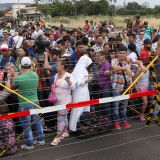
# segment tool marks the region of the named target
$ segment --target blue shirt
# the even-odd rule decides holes
[[[70,57],[70,65],[73,70],[75,66],[78,61],[78,56],[76,52],[74,52]]]
[[[31,48],[27,48],[27,51],[31,57],[36,58],[37,53],[36,53],[32,47]]]
[[[6,58],[2,58],[4,57],[2,55],[0,58],[0,70],[6,69],[5,68],[5,67],[8,62],[13,62],[11,63],[15,64],[15,59],[14,58],[10,56]]]

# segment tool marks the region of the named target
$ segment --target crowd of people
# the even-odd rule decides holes
[[[140,73],[144,72],[143,76],[140,78],[134,87],[134,92],[143,92],[153,89],[153,82],[149,71],[145,68],[150,62],[152,57],[160,53],[160,38],[159,31],[149,26],[149,22],[141,20],[139,15],[134,22],[128,21],[126,27],[121,32],[115,29],[114,24],[100,23],[86,20],[83,28],[66,29],[63,25],[57,26],[53,26],[41,20],[33,20],[29,22],[25,21],[19,22],[15,21],[7,23],[1,24],[0,29],[0,82],[9,88],[17,92],[22,96],[42,107],[53,106],[73,103],[95,99],[121,95],[125,90]],[[70,131],[75,132],[78,130],[78,125],[81,115],[85,112],[96,112],[99,118],[105,120],[106,117],[111,117],[113,128],[120,130],[121,127],[130,128],[131,126],[127,119],[127,112],[128,100],[103,104],[99,106],[86,106],[69,110],[62,110],[57,113],[56,126],[57,130],[56,135],[50,145],[57,145],[65,138],[69,137]],[[15,152],[17,148],[16,143],[13,143],[15,139],[15,135],[24,132],[24,144],[21,145],[21,149],[33,149],[35,144],[44,145],[45,141],[44,128],[53,128],[55,124],[53,120],[55,113],[50,113],[44,116],[45,125],[43,125],[39,115],[21,117],[16,119],[0,120],[0,132],[0,151],[5,150],[8,145],[12,144],[6,153],[9,154]],[[30,110],[37,107],[5,89],[1,86],[0,97],[1,101],[0,114],[5,114],[20,111]],[[146,107],[150,105],[147,97],[143,97],[140,113],[140,121],[145,121]],[[155,67],[157,74],[160,71],[159,62],[158,60]],[[154,117],[159,113],[155,106]],[[33,137],[33,128],[36,138]],[[159,73],[157,78],[159,82]],[[33,127],[31,126],[33,121]]]

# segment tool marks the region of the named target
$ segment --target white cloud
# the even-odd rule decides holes
[[[32,3],[34,1],[32,0],[0,0],[0,3],[18,3],[18,1],[21,3]]]

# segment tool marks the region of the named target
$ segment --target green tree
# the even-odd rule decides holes
[[[142,9],[142,6],[140,5],[136,2],[130,2],[128,3],[126,8],[129,10],[137,10]]]
[[[4,12],[2,11],[0,11],[0,17],[3,17],[4,16]]]
[[[47,15],[49,14],[53,16],[64,16],[81,15],[96,15],[100,14],[104,15],[108,14],[109,6],[109,5],[108,1],[104,0],[95,1],[85,0],[75,1],[75,0],[71,2],[66,0],[63,2],[65,3],[61,3],[56,0],[51,4],[49,4],[37,5],[39,11],[40,10],[43,14]]]

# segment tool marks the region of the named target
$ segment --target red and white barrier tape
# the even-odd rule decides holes
[[[40,109],[33,109],[25,111],[20,112],[12,113],[6,115],[2,115],[0,116],[0,120],[2,120],[6,119],[22,117],[31,115],[48,113],[62,110],[67,109],[78,108],[87,106],[100,104],[113,102],[118,101],[126,100],[131,99],[140,98],[140,97],[156,95],[157,94],[157,90],[151,90],[153,91],[149,91],[137,93],[132,94],[122,95],[114,97],[110,97],[98,99],[92,100],[81,102],[80,102],[69,104],[60,105],[47,107]]]

